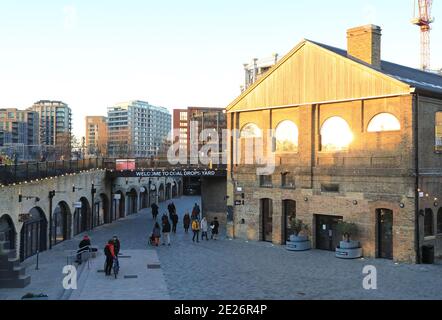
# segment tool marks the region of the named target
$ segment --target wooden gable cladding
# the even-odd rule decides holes
[[[341,56],[306,40],[302,42],[287,55],[262,78],[253,85],[227,107],[228,112],[232,112],[257,109],[262,108],[291,106],[316,103],[357,99],[393,95],[410,94],[410,86],[359,63]]]

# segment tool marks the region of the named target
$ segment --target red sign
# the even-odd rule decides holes
[[[134,159],[117,159],[116,162],[116,169],[117,171],[136,170],[136,160]]]

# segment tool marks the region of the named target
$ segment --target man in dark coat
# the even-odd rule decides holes
[[[163,216],[162,223],[163,242],[163,245],[166,245],[166,241],[169,247],[170,245],[170,237],[171,227],[168,217],[167,219],[167,215],[165,215],[165,220]]]
[[[113,238],[114,250],[115,256],[119,257],[118,256],[120,251],[121,246],[120,241],[117,236],[114,236]]]
[[[211,239],[217,240],[218,235],[219,231],[219,222],[217,217],[215,217],[213,222],[211,224],[212,233],[211,235]]]
[[[159,208],[157,204],[155,203],[154,202],[151,206],[152,214],[153,219],[156,220],[159,213]]]
[[[172,215],[172,232],[176,234],[178,221],[179,219],[178,215],[174,212]]]
[[[79,248],[77,252],[77,263],[80,264],[82,263],[82,253],[90,251],[91,242],[89,237],[86,234],[83,238],[83,239],[79,244]]]

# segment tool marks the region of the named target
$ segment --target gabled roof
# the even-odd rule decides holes
[[[346,50],[341,49],[313,41],[309,40],[308,41],[317,45],[325,49],[355,61],[384,74],[407,84],[417,89],[418,92],[429,94],[435,94],[442,97],[442,76],[432,73],[396,64],[382,60],[381,65],[381,70],[375,69],[368,64],[356,59],[349,57]]]

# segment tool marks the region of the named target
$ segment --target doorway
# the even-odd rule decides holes
[[[262,220],[262,224],[263,230],[262,228],[263,236],[263,241],[268,242],[272,242],[273,240],[273,213],[272,200],[270,199],[261,199],[260,202]]]
[[[294,234],[294,232],[291,227],[291,223],[292,219],[296,219],[296,201],[290,200],[284,200],[282,206],[283,204],[283,231],[284,241],[286,242],[290,240],[290,236]]]
[[[393,211],[386,209],[377,209],[377,224],[378,246],[378,257],[382,259],[386,259],[393,260]]]
[[[339,244],[342,239],[342,235],[337,231],[337,226],[340,221],[343,221],[343,217],[323,215],[316,215],[316,248],[320,250],[335,251]]]

